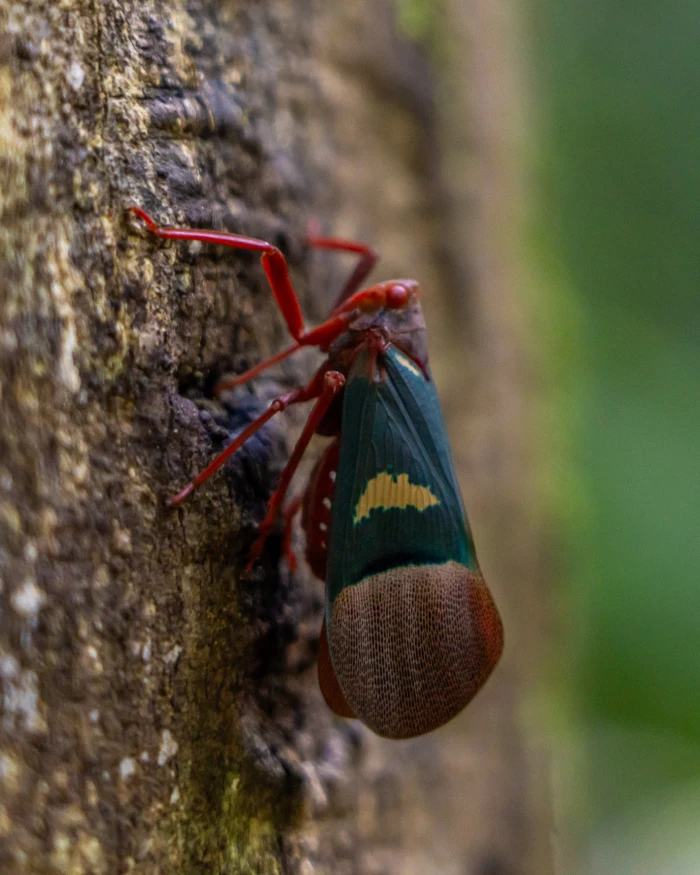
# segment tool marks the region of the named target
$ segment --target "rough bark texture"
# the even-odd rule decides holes
[[[394,35],[390,6],[369,0],[333,9],[302,0],[262,3],[203,0],[26,1],[0,7],[0,406],[0,873],[139,873],[525,873],[548,872],[546,785],[518,715],[524,672],[512,655],[470,711],[441,733],[403,745],[382,742],[354,723],[331,720],[313,677],[323,588],[303,570],[291,580],[279,562],[279,540],[273,539],[254,577],[239,581],[241,564],[300,419],[298,413],[270,422],[187,507],[172,513],[162,503],[276,394],[310,374],[308,356],[218,403],[210,390],[222,372],[242,369],[280,347],[286,335],[256,258],[216,248],[156,242],[125,216],[126,205],[139,202],[167,223],[223,228],[269,239],[285,251],[309,321],[320,319],[344,274],[337,263],[307,254],[302,231],[314,211],[336,231],[371,240],[386,254],[381,276],[414,275],[422,282],[439,352],[435,356],[476,535],[482,535],[481,559],[509,622],[523,605],[506,588],[525,588],[537,565],[530,552],[500,545],[504,525],[519,544],[531,535],[520,504],[524,493],[517,359],[500,354],[518,342],[509,325],[499,334],[499,308],[489,306],[489,282],[471,283],[461,258],[471,205],[445,198],[445,165],[436,159],[437,144],[455,125],[436,109],[429,67],[414,47]],[[467,341],[478,351],[467,374],[457,369]],[[455,3],[448,16],[468,23],[472,6]]]

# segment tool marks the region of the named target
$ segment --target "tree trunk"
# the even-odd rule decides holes
[[[387,253],[381,274],[420,278],[441,351],[434,358],[477,535],[484,530],[482,560],[509,622],[519,604],[505,583],[517,565],[520,588],[536,573],[536,561],[513,546],[531,533],[521,506],[525,487],[512,499],[505,479],[525,466],[509,403],[523,404],[522,387],[494,351],[516,341],[509,325],[499,334],[498,308],[488,305],[488,283],[471,282],[459,257],[470,216],[445,195],[445,167],[434,151],[455,124],[436,108],[432,72],[422,53],[395,33],[392,7],[377,0],[332,8],[299,0],[259,3],[205,0],[69,0],[61,3],[24,0],[0,11],[0,195],[2,199],[0,299],[0,683],[0,873],[9,873],[419,873],[547,873],[546,787],[538,757],[517,718],[524,672],[513,655],[466,714],[444,731],[409,743],[383,742],[354,722],[333,720],[322,701],[314,675],[324,587],[304,569],[290,577],[274,537],[251,578],[239,579],[247,550],[303,416],[298,411],[274,419],[180,510],[163,504],[275,395],[311,375],[312,356],[293,360],[219,402],[211,390],[222,373],[241,371],[289,342],[256,256],[219,248],[154,240],[125,211],[139,203],[164,223],[225,229],[267,239],[284,250],[309,323],[321,320],[343,279],[343,264],[328,257],[310,259],[303,240],[306,221],[317,212],[333,231],[366,239]],[[506,429],[490,468],[483,467],[495,422]],[[502,521],[519,537],[497,553]],[[470,4],[446,13],[469,21]],[[465,375],[465,341],[476,351]],[[491,372],[493,395],[478,389]]]

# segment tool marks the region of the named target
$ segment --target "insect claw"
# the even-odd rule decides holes
[[[126,210],[132,214],[135,214],[148,229],[153,233],[157,233],[158,229],[158,225],[145,210],[138,206],[134,205],[130,205]]]
[[[170,508],[177,507],[185,501],[194,490],[194,483],[190,483],[179,492],[178,494],[171,498],[166,499],[165,503],[166,507]]]
[[[260,524],[258,535],[256,539],[253,543],[248,553],[248,560],[243,572],[244,576],[248,576],[252,569],[255,563],[261,555],[272,527],[264,522]]]
[[[241,579],[245,579],[249,577],[263,549],[261,548],[253,553],[252,548],[248,555],[248,559],[246,564],[241,575]]]

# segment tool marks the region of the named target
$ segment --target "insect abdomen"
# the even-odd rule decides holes
[[[452,559],[442,564],[408,565],[385,570],[344,588],[333,604],[328,637],[333,665],[341,688],[351,710],[378,734],[388,738],[411,738],[438,728],[460,712],[479,690],[497,663],[504,643],[501,620],[481,575]]]

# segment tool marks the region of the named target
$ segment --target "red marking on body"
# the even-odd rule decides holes
[[[332,512],[332,503],[335,484],[335,475],[339,459],[339,441],[335,440],[326,449],[314,468],[303,500],[302,525],[306,534],[306,553],[307,559],[315,575],[321,580],[325,580],[327,563],[327,541]]]

